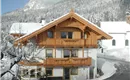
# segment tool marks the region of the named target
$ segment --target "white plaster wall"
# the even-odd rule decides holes
[[[63,54],[63,49],[61,48],[56,48],[56,58],[63,58],[62,52]]]
[[[53,68],[53,76],[56,77],[62,77],[63,75],[63,68],[61,67],[57,67]]]
[[[82,48],[79,48],[78,51],[78,57],[81,58],[83,57],[82,50]]]
[[[118,48],[124,48],[125,46],[125,39],[126,37],[125,36],[127,35],[123,34],[110,34],[113,38],[114,39],[116,40],[116,45],[114,46],[112,46],[112,40],[102,40],[102,44],[108,48],[106,49],[118,49],[116,48],[120,49]]]
[[[70,80],[85,80],[88,79],[88,67],[78,67],[78,75],[70,75],[70,79],[71,78]]]
[[[97,61],[97,57],[98,49],[96,48],[87,48],[89,49],[85,48],[84,51],[84,56],[87,57],[87,54],[89,58],[90,56],[93,60],[92,61],[92,66],[95,66],[95,61]]]

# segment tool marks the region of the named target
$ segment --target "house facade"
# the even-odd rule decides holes
[[[28,40],[32,41],[35,45],[40,47],[44,47],[44,49],[39,55],[46,59],[42,61],[44,62],[35,62],[31,63],[29,62],[21,61],[20,64],[26,66],[26,68],[24,67],[23,69],[21,66],[21,73],[28,78],[38,77],[40,75],[46,74],[46,75],[51,78],[52,76],[54,80],[54,78],[58,78],[60,80],[84,80],[92,78],[95,78],[97,74],[97,53],[100,51],[98,47],[98,41],[104,39],[112,39],[112,37],[108,34],[106,33],[97,26],[92,23],[86,19],[82,17],[78,14],[73,11],[70,11],[70,12],[49,23],[45,24],[42,28],[36,30],[17,39],[16,38],[15,45],[16,45],[19,43],[26,45],[28,41]],[[34,74],[31,73],[35,73],[36,72],[41,72],[34,75]],[[30,71],[28,70],[32,68],[34,69]],[[32,76],[27,76],[29,74]],[[27,72],[25,71],[29,71],[29,73]]]
[[[130,61],[130,57],[129,59],[130,53],[130,24],[124,21],[120,21],[116,22],[101,22],[101,28],[105,31],[109,33],[109,35],[110,35],[114,38],[110,40],[102,40],[102,45],[103,45],[107,48],[105,49],[107,52],[111,52],[111,55],[124,59],[128,61]]]

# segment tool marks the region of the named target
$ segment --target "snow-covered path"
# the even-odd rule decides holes
[[[111,62],[106,61],[103,65],[101,69],[104,74],[105,75],[99,76],[101,77],[94,79],[90,79],[93,80],[103,80],[108,78],[115,74],[117,69],[115,68],[114,63],[109,63]]]

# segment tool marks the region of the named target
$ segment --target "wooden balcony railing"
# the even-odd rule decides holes
[[[39,43],[40,46],[50,46],[63,47],[84,47],[82,46],[89,47],[97,47],[97,42],[86,39],[55,39],[57,40],[49,38],[47,40]]]
[[[59,67],[57,66],[66,67],[71,67],[75,66],[73,67],[78,66],[90,66],[92,61],[90,57],[86,58],[48,58],[44,61],[43,65],[46,67]]]

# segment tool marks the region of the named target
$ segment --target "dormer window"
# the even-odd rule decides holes
[[[48,38],[53,38],[53,31],[48,31],[47,34]]]

